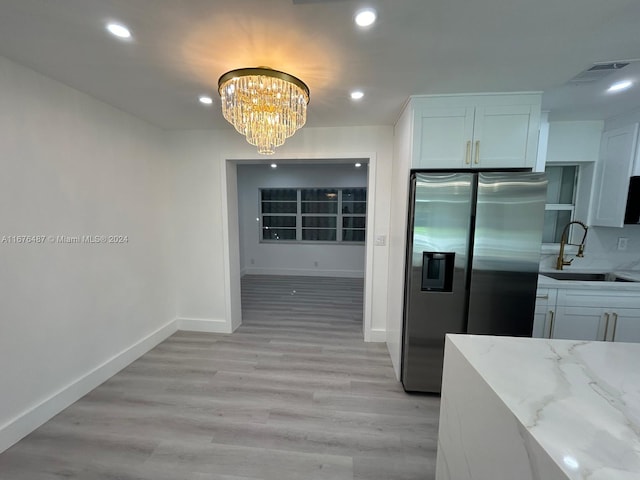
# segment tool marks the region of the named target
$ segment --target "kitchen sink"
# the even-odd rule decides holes
[[[569,272],[560,271],[556,272],[545,272],[540,274],[557,280],[567,280],[590,281],[615,281],[615,275],[607,273],[596,273],[574,272]]]

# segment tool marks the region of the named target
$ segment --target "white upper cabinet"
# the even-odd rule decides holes
[[[597,162],[600,150],[600,143],[604,125],[604,121],[554,121],[549,124],[548,138],[545,159],[546,163],[577,164],[588,162]]]
[[[486,95],[466,95],[413,97],[410,102],[414,117],[412,155],[412,168],[516,168],[531,167],[535,166],[540,112],[540,94],[488,94]]]
[[[414,140],[416,149],[419,154],[414,156],[412,167],[417,168],[456,168],[470,165],[472,141],[474,125],[474,108],[468,107],[461,107],[439,108],[425,108],[416,115],[416,136]]]
[[[623,227],[628,190],[629,179],[631,175],[632,166],[635,153],[638,134],[638,123],[604,132],[601,141],[600,157],[597,165],[596,180],[593,193],[591,225],[609,227]]]

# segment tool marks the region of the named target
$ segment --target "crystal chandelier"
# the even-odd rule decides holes
[[[257,146],[260,154],[273,154],[275,148],[281,145],[300,128],[305,124],[307,105],[309,101],[309,90],[305,83],[292,75],[266,67],[245,68],[229,71],[220,77],[218,84],[224,118],[233,125],[238,132],[244,135],[250,144]]]

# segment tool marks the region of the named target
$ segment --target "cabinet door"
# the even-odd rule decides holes
[[[626,127],[605,132],[602,135],[600,156],[597,166],[596,181],[594,185],[593,205],[591,224],[595,226],[623,227],[629,181],[632,165],[633,156],[635,152],[638,130],[638,123]]]
[[[474,107],[452,107],[434,108],[430,107],[416,113],[414,129],[417,134],[414,138],[414,151],[412,168],[470,168],[472,143],[474,111]]]
[[[533,338],[551,338],[551,332],[555,316],[556,300],[556,295],[557,291],[554,289],[538,289],[536,296],[535,310],[534,315],[534,321],[532,335]]]
[[[607,336],[611,341],[622,342],[640,342],[640,309],[616,309],[612,314],[609,330]]]
[[[602,308],[567,306],[558,306],[556,315],[553,324],[552,334],[551,338],[560,339],[583,340],[595,341],[596,340],[604,340],[606,320],[608,313]]]
[[[548,338],[546,332],[545,328],[547,323],[547,304],[546,300],[539,300],[540,296],[536,296],[536,301],[534,315],[534,320],[532,334],[532,338]]]
[[[531,132],[533,105],[515,105],[511,106],[480,106],[476,108],[474,127],[472,168],[500,168],[533,167],[535,163],[537,147],[537,129]],[[537,120],[534,125],[538,125]]]
[[[547,306],[543,309],[536,307],[534,315],[534,322],[532,334],[532,338],[551,338],[551,329],[553,324],[555,313],[552,309],[546,308]]]

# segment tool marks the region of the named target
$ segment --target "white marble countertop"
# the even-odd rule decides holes
[[[611,480],[640,480],[640,344],[576,341],[465,335],[447,335],[450,340],[540,446],[570,479]]]
[[[613,273],[618,276],[627,280],[632,280],[625,282],[596,281],[566,280],[558,280],[545,276],[545,271],[540,271],[538,279],[538,287],[543,288],[564,288],[579,289],[602,290],[629,291],[633,291],[640,292],[640,274],[637,270],[631,271],[616,270],[611,272],[601,271],[597,271],[563,270],[568,273],[573,272],[579,273],[583,272],[592,273]]]

